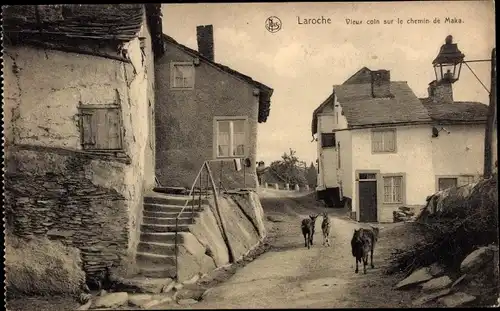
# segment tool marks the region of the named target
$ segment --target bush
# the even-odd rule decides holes
[[[425,233],[424,238],[420,241],[403,249],[397,249],[393,252],[391,266],[387,272],[391,273],[403,271],[407,275],[419,268],[436,262],[441,263],[453,268],[458,268],[462,260],[477,247],[492,244],[498,244],[498,203],[497,176],[481,181],[474,186],[470,194],[461,198],[457,198],[456,194],[452,194],[441,211],[422,219],[418,223]]]
[[[85,281],[85,274],[81,268],[81,261],[79,249],[65,246],[60,242],[51,241],[46,238],[37,238],[29,240],[22,239],[12,235],[7,235],[5,240],[6,244],[5,255],[6,284],[9,297],[14,297],[20,295],[55,295],[76,294],[80,292],[81,286]]]

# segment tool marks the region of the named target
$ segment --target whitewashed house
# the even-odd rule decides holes
[[[318,158],[318,197],[323,199],[329,206],[350,204],[353,218],[362,222],[393,222],[392,212],[402,206],[419,206],[424,204],[427,196],[440,189],[469,182],[478,176],[483,166],[484,127],[486,122],[487,106],[476,102],[454,102],[451,83],[429,84],[429,98],[419,99],[405,81],[390,81],[390,72],[386,70],[373,71],[364,67],[341,85],[334,85],[332,94],[313,112],[312,134],[316,135]]]

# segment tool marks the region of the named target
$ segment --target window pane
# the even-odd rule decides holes
[[[175,87],[192,87],[194,83],[194,67],[191,65],[181,65],[179,64],[174,66],[174,79]]]
[[[374,152],[379,152],[383,150],[382,139],[382,133],[380,132],[372,132],[372,148]]]
[[[393,177],[393,185],[394,201],[392,202],[398,203],[402,202],[402,177],[398,176],[399,177]]]
[[[236,156],[243,156],[244,154],[245,137],[245,133],[234,133],[233,138],[233,155]]]
[[[439,178],[438,183],[438,187],[439,191],[447,189],[452,187],[456,187],[457,185],[457,178]]]
[[[233,129],[235,133],[244,133],[245,131],[245,120],[234,120],[233,123]]]
[[[394,146],[394,132],[392,131],[387,131],[383,133],[384,147],[384,151],[392,151],[395,149]]]
[[[218,121],[218,132],[221,133],[225,133],[229,135],[230,129],[229,121]]]
[[[218,156],[229,156],[229,145],[223,145],[219,144],[218,149]]]

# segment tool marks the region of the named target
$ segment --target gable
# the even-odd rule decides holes
[[[371,83],[371,75],[372,71],[368,68],[364,67],[359,70],[353,75],[344,82],[343,84],[358,84]]]

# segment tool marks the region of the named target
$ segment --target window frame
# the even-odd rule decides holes
[[[330,133],[326,132],[328,133],[321,133],[320,136],[320,144],[322,149],[336,149],[336,145],[337,141],[336,137],[336,133]],[[333,145],[329,146],[324,146],[324,135],[332,135],[334,139],[333,141]]]
[[[477,181],[477,177],[473,174],[458,174],[454,175],[436,175],[435,186],[436,192],[441,191],[443,190],[439,190],[439,183],[440,179],[455,179],[456,181],[456,186],[457,188],[465,185],[469,183],[460,183],[461,179],[466,178],[469,180],[471,180],[468,178],[472,178],[472,182],[476,182]],[[445,190],[447,189],[442,189]]]
[[[109,152],[110,153],[123,152],[124,150],[123,120],[122,110],[120,105],[112,104],[107,104],[103,105],[79,105],[78,110],[79,122],[78,122],[80,134],[80,143],[82,150],[86,152],[103,153]],[[117,131],[119,135],[119,148],[111,149],[92,148],[88,148],[88,146],[92,146],[98,143],[91,144],[85,143],[84,116],[89,115],[94,115],[89,113],[85,111],[95,111],[97,110],[116,110],[118,115],[117,126]],[[93,133],[99,129],[92,129],[92,122],[90,122],[89,127]]]
[[[195,72],[196,72],[194,64],[191,62],[182,62],[179,61],[175,62],[171,62],[170,65],[170,89],[173,90],[194,90],[196,81],[195,76]],[[176,87],[175,84],[175,67],[177,66],[187,66],[191,67],[193,72],[192,77],[193,81],[192,82],[192,86],[188,87]]]
[[[372,154],[392,154],[397,153],[397,132],[396,128],[388,128],[384,129],[372,129],[370,134],[371,136],[371,150]],[[394,146],[393,150],[385,150],[385,148],[384,149],[383,151],[377,151],[375,150],[374,137],[375,133],[386,133],[389,132],[393,132]],[[384,147],[385,147],[385,144],[384,139],[383,141]]]
[[[216,116],[213,120],[213,159],[225,159],[244,158],[248,156],[248,148],[250,143],[249,138],[249,130],[250,128],[248,122],[248,116]],[[233,151],[233,144],[229,144],[229,156],[219,156],[218,149],[219,145],[218,140],[219,135],[218,127],[218,123],[222,121],[227,121],[231,122],[236,121],[244,121],[244,150],[243,155],[232,155]],[[232,137],[234,136],[234,132],[230,132],[230,141],[232,141]]]
[[[382,174],[381,179],[382,204],[385,205],[404,205],[406,201],[406,185],[405,174],[403,173],[395,173],[391,174]],[[398,178],[397,177],[401,178],[401,183],[400,190],[401,192],[400,197],[400,201],[395,201],[391,200],[391,202],[386,201],[385,190],[385,179],[387,178],[391,178],[392,182],[391,183],[391,197],[393,197],[395,187],[394,186],[394,178]]]

